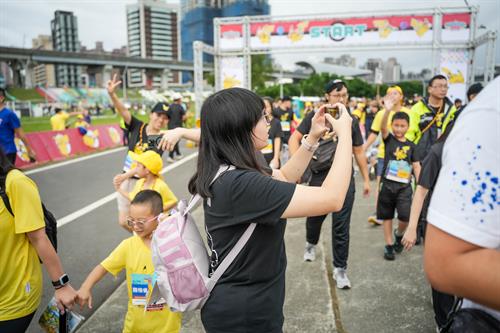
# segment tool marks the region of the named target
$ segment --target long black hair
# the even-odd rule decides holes
[[[11,164],[10,160],[7,157],[7,156],[1,147],[0,148],[0,176],[6,176],[8,172],[16,168],[15,167],[15,166]]]
[[[212,197],[209,187],[221,164],[232,165],[239,169],[252,170],[263,172],[256,156],[256,150],[252,138],[254,128],[263,116],[264,103],[260,97],[249,90],[238,88],[231,88],[217,92],[206,99],[201,108],[201,130],[199,152],[196,172],[189,182],[189,191],[193,194],[197,193],[206,198]]]

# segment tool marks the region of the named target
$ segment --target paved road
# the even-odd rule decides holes
[[[374,228],[366,223],[366,216],[373,211],[373,199],[364,199],[357,193],[351,226],[349,274],[354,288],[348,291],[331,288],[331,221],[329,217],[324,224],[316,263],[303,263],[302,258],[305,239],[304,219],[289,219],[286,234],[286,246],[288,259],[284,332],[290,333],[301,332],[434,332],[434,327],[428,287],[422,269],[422,248],[418,247],[410,253],[404,253],[394,262],[387,262],[382,259],[383,239],[381,228]],[[30,174],[40,187],[42,199],[57,218],[62,219],[90,204],[113,193],[111,179],[120,169],[125,150],[120,151],[44,171]],[[79,287],[89,272],[128,234],[117,225],[117,212],[115,199],[59,228],[59,251],[63,264],[75,287]],[[79,333],[96,332],[121,332],[127,297],[123,273],[117,279],[108,276],[94,288],[94,311],[85,310],[81,313],[88,319]],[[167,182],[180,199],[188,196],[186,185],[195,168],[195,159],[187,160],[164,175]],[[182,333],[203,332],[198,313],[184,316]],[[48,277],[44,272],[44,294],[39,313],[54,293]],[[39,332],[38,323],[39,312],[30,326],[29,332]],[[203,222],[201,207],[196,212],[198,224]],[[183,148],[186,156],[194,151]],[[359,181],[356,188],[361,188]]]
[[[37,183],[43,201],[48,208],[59,220],[113,193],[112,179],[121,169],[126,150],[122,149],[110,153],[43,171],[29,173],[30,177]],[[128,234],[118,226],[116,199],[111,201],[58,228],[58,251],[64,267],[75,289],[79,287],[90,271],[116,247]],[[163,175],[166,181],[174,192],[180,199],[188,196],[186,185],[195,168],[195,159],[190,159],[172,170]],[[108,298],[124,279],[124,272],[117,279],[108,276],[94,288],[94,309],[96,309]],[[44,288],[41,306],[29,328],[30,333],[40,332],[38,321],[41,312],[54,293],[49,278],[44,269]],[[194,150],[183,147],[181,149],[186,159]],[[85,310],[81,313],[88,318],[93,311]]]

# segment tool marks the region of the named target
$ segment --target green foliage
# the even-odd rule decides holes
[[[252,55],[251,58],[252,63],[251,66],[251,79],[254,90],[257,90],[265,87],[265,82],[270,80],[271,78],[270,74],[274,71],[271,58],[267,55]]]

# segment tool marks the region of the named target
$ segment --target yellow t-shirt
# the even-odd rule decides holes
[[[356,108],[352,113],[353,116],[357,117],[360,123],[360,124],[364,125],[366,121],[366,112],[364,112],[364,110],[360,108]]]
[[[61,111],[50,118],[51,125],[53,131],[58,131],[65,130],[66,124],[66,120],[70,117],[69,114],[64,111]]]
[[[165,182],[161,178],[157,178],[152,188],[151,189],[158,192],[161,195],[164,207],[166,207],[177,202],[178,200],[177,198]],[[138,192],[145,189],[144,186],[145,178],[140,178],[136,183],[133,189],[129,194],[130,201],[134,199]]]
[[[9,212],[0,198],[0,313],[0,321],[10,320],[24,317],[38,309],[42,293],[42,273],[36,249],[30,243],[26,233],[40,229],[45,227],[41,202],[36,184],[21,172],[17,170],[12,170],[7,174],[5,189],[11,205],[15,218]]]
[[[154,271],[152,260],[152,254],[150,249],[139,236],[133,236],[122,241],[118,246],[101,264],[108,272],[116,276],[122,269],[126,269],[126,276],[128,292],[128,310],[125,318],[123,332],[144,333],[156,332],[159,333],[170,333],[179,332],[181,325],[181,321],[182,317],[180,313],[174,313],[169,310],[167,306],[160,310],[144,312],[144,305],[133,305],[133,302],[137,302],[144,301],[141,293],[137,294],[138,288],[148,288],[148,293],[151,292],[151,283],[143,284],[138,284],[134,282],[134,294],[132,288],[133,281],[144,280],[137,277],[148,277],[152,279]]]
[[[381,131],[382,120],[385,110],[386,109],[382,109],[376,114],[372,123],[371,130],[372,131],[378,133],[382,132]],[[377,158],[381,158],[383,159],[385,155],[385,146],[383,140],[381,140],[379,145],[378,147],[378,151]],[[387,122],[387,126],[390,131],[391,126],[392,118],[395,113],[394,111],[391,111],[388,118]],[[406,113],[410,116],[410,120],[411,118],[411,110],[405,107],[403,107],[399,110]],[[405,136],[409,139],[409,131]]]

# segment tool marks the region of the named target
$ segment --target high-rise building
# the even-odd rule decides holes
[[[80,43],[78,37],[78,26],[77,17],[71,12],[59,10],[55,12],[55,16],[51,23],[53,49],[58,51],[71,52],[80,52]],[[81,67],[74,65],[55,65],[56,79],[56,86],[65,86],[76,87],[80,86]]]
[[[398,82],[401,80],[401,65],[398,63],[396,58],[392,57],[391,57],[384,63],[383,70],[383,82],[391,83]]]
[[[262,15],[268,15],[270,12],[270,7],[267,0],[181,0],[181,11],[182,59],[186,61],[193,61],[193,41],[201,41],[210,45],[214,44],[213,18],[218,17],[247,16]],[[213,62],[213,57],[205,54],[204,61]],[[191,80],[191,75],[184,75],[184,81]]]
[[[40,86],[47,87],[56,87],[55,69],[53,64],[38,64],[33,67],[32,72],[32,80],[33,84]],[[40,35],[32,40],[32,48],[40,50],[53,50],[53,46],[52,37],[47,35]]]
[[[337,65],[347,67],[351,67],[355,68],[356,66],[356,58],[346,54],[342,54],[339,58],[330,57],[326,57],[324,60],[325,63]]]
[[[127,14],[128,50],[129,56],[165,60],[180,60],[179,39],[178,6],[167,3],[161,0],[139,0],[137,4],[127,5]],[[149,72],[144,70],[130,70],[129,73],[128,85],[134,87],[144,87],[161,86],[162,77],[160,73]],[[171,73],[169,76],[169,81],[178,82],[178,73]]]

